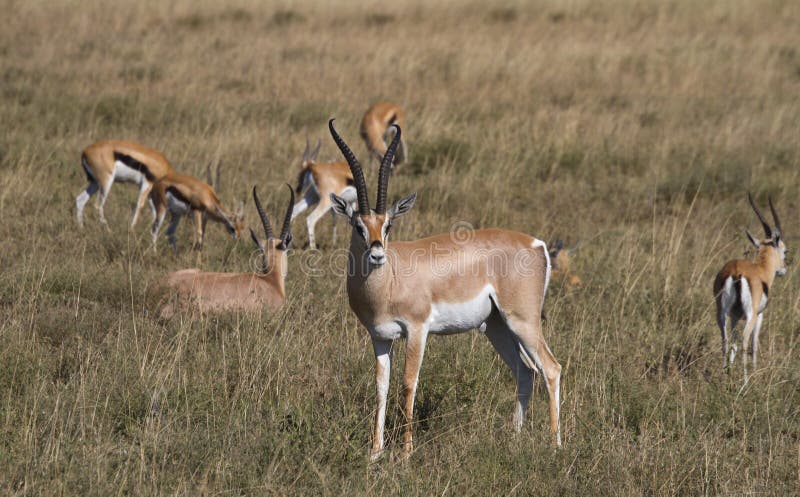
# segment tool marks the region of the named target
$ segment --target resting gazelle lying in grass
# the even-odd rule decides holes
[[[759,240],[746,230],[748,238],[758,251],[754,262],[743,259],[729,260],[716,276],[713,287],[716,304],[717,322],[721,332],[722,341],[723,363],[726,370],[735,358],[737,348],[735,343],[731,345],[726,328],[726,320],[730,317],[730,329],[735,338],[734,330],[739,320],[745,317],[745,324],[742,339],[742,350],[744,381],[748,380],[748,354],[751,354],[754,370],[757,363],[758,338],[763,316],[775,276],[784,276],[787,270],[785,265],[786,247],[784,243],[780,220],[771,200],[769,204],[775,226],[771,227],[748,193],[749,202],[760,221],[765,233],[765,239]]]
[[[388,207],[387,190],[393,156],[401,138],[399,126],[380,166],[376,207],[370,209],[364,174],[356,157],[337,133],[331,120],[329,124],[330,132],[352,170],[357,196],[358,211],[354,211],[349,201],[332,194],[333,209],[349,220],[352,230],[348,262],[347,287],[350,307],[369,333],[376,358],[377,407],[371,457],[377,460],[384,448],[383,435],[394,340],[405,338],[404,413],[407,422],[403,446],[403,457],[407,459],[413,448],[411,425],[414,401],[422,359],[429,334],[452,334],[481,328],[517,380],[517,401],[513,423],[516,432],[521,429],[533,386],[533,371],[542,373],[550,401],[550,428],[560,446],[559,401],[561,367],[552,354],[543,337],[541,315],[550,276],[550,262],[546,243],[526,234],[498,229],[475,230],[467,240],[457,239],[449,234],[389,244],[388,239],[393,223],[414,206],[416,193],[404,198]]]
[[[133,183],[139,186],[139,194],[132,218],[130,228],[134,227],[155,181],[174,171],[167,159],[159,152],[134,142],[118,140],[107,140],[94,143],[83,150],[81,157],[81,164],[89,183],[86,189],[76,197],[77,217],[79,225],[83,228],[83,213],[85,205],[94,194],[99,192],[98,212],[101,223],[108,229],[108,225],[104,213],[104,205],[114,182]]]
[[[395,125],[399,128],[405,127],[403,110],[396,105],[388,102],[379,102],[370,107],[363,116],[360,128],[360,133],[370,153],[376,162],[380,162],[387,152],[387,141],[393,141]],[[405,142],[401,139],[395,154],[392,167],[405,161],[407,155]]]
[[[170,319],[178,309],[194,305],[202,312],[214,312],[231,310],[254,311],[265,307],[272,310],[282,307],[286,303],[285,280],[287,272],[287,251],[292,239],[290,228],[291,209],[294,202],[294,194],[290,187],[290,199],[279,238],[274,236],[269,219],[262,207],[254,186],[253,196],[266,237],[263,241],[250,229],[251,238],[261,253],[261,267],[259,273],[234,273],[202,272],[197,269],[188,269],[170,273],[161,284],[175,298],[162,307],[159,315],[164,319]]]
[[[315,236],[315,225],[331,208],[330,194],[336,194],[350,202],[356,202],[356,193],[353,184],[353,176],[346,162],[317,162],[317,156],[321,146],[319,142],[313,152],[309,152],[309,144],[307,140],[300,168],[301,168],[296,193],[304,195],[295,205],[292,212],[292,220],[311,206],[315,206],[306,219],[309,243],[309,248],[316,249]],[[333,243],[336,243],[336,214],[333,212]]]
[[[205,221],[209,219],[223,224],[234,239],[239,239],[244,229],[243,203],[239,206],[235,212],[226,209],[220,201],[215,190],[212,186],[196,177],[172,172],[155,182],[152,189],[151,198],[155,208],[156,216],[152,230],[153,249],[156,250],[158,234],[167,212],[170,212],[171,218],[167,232],[170,244],[176,250],[175,232],[181,218],[185,215],[192,214],[195,230],[195,239],[192,247],[202,248],[204,235]]]

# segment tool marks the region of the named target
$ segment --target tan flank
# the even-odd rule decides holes
[[[303,195],[300,201],[295,204],[292,214],[292,220],[310,207],[315,206],[306,219],[310,249],[315,249],[315,225],[331,208],[330,194],[336,194],[354,203],[356,197],[352,174],[347,163],[342,161],[336,162],[317,162],[317,158],[320,148],[320,142],[311,153],[308,141],[306,141],[306,146],[300,166],[300,171],[296,192]],[[333,242],[336,243],[336,216],[334,212],[333,217]]]
[[[159,152],[134,142],[121,140],[108,140],[97,142],[85,148],[81,156],[81,163],[89,183],[86,189],[76,197],[78,225],[83,226],[83,209],[93,193],[99,192],[98,211],[101,223],[108,227],[104,212],[104,205],[113,182],[132,183],[139,186],[139,194],[131,223],[131,229],[136,225],[141,211],[155,181],[174,171],[167,159]]]
[[[292,206],[294,202],[294,193],[290,191],[291,196],[280,236],[274,237],[269,220],[262,207],[254,187],[253,196],[264,230],[266,238],[262,240],[250,229],[250,235],[261,253],[261,267],[258,273],[233,273],[203,272],[197,269],[188,269],[170,273],[159,285],[166,289],[171,298],[161,308],[159,315],[165,319],[171,318],[178,310],[195,307],[204,313],[231,310],[252,311],[264,308],[275,310],[285,305],[285,280],[287,272],[287,259],[286,252],[291,242],[290,219]]]
[[[365,113],[362,119],[360,130],[361,135],[372,157],[378,162],[385,156],[387,149],[386,141],[392,141],[392,125],[396,125],[401,128],[405,129],[405,119],[403,110],[396,105],[388,102],[380,102],[371,106]],[[401,139],[392,166],[405,162],[407,152],[405,141]]]
[[[412,241],[387,243],[393,222],[413,207],[417,194],[403,198],[387,208],[387,189],[393,155],[401,138],[399,126],[381,162],[376,207],[370,208],[362,169],[352,152],[336,132],[331,119],[330,131],[352,170],[359,208],[355,212],[348,201],[332,194],[333,210],[349,219],[352,229],[347,285],[350,307],[370,334],[376,359],[377,407],[371,453],[372,460],[378,458],[384,449],[383,435],[393,344],[398,338],[406,338],[406,360],[403,378],[405,397],[403,408],[406,424],[402,457],[408,457],[413,449],[412,435],[413,403],[428,334],[454,334],[478,328],[484,332],[517,379],[517,403],[514,415],[514,429],[520,431],[530,397],[534,370],[542,373],[550,398],[550,427],[560,445],[559,400],[561,367],[546,344],[542,331],[541,313],[550,275],[550,263],[546,243],[526,234],[497,229],[471,231],[465,236],[444,234]]]
[[[775,276],[782,276],[786,274],[785,256],[786,252],[780,220],[770,198],[769,203],[775,226],[771,227],[753,201],[752,196],[748,193],[748,199],[763,227],[766,238],[759,240],[746,230],[747,237],[758,250],[754,263],[748,260],[738,259],[728,261],[716,276],[713,289],[716,303],[717,322],[722,335],[723,366],[727,369],[735,358],[737,348],[735,343],[731,345],[726,328],[726,321],[729,316],[731,333],[740,319],[746,319],[742,339],[742,357],[744,381],[748,380],[748,352],[751,356],[754,371],[757,363],[758,338],[763,316]]]

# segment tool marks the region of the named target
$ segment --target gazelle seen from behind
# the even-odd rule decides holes
[[[396,127],[394,138],[381,161],[375,210],[369,207],[365,178],[358,160],[336,131],[331,120],[329,124],[330,132],[352,170],[357,194],[358,212],[346,200],[331,194],[334,210],[349,219],[352,229],[348,266],[347,287],[350,307],[370,334],[376,360],[377,405],[371,459],[379,458],[384,448],[383,434],[394,340],[406,338],[403,410],[407,424],[403,444],[403,458],[408,457],[413,449],[411,422],[419,372],[429,334],[453,334],[477,328],[483,330],[501,357],[509,366],[517,381],[517,399],[513,422],[516,432],[521,429],[532,390],[534,370],[541,372],[549,394],[551,430],[560,446],[559,399],[561,367],[546,344],[543,334],[541,315],[550,275],[549,255],[544,242],[526,234],[498,229],[471,230],[466,240],[446,234],[411,241],[387,242],[393,223],[414,206],[416,193],[387,206],[387,190],[393,156],[401,138],[400,128]]]
[[[395,127],[401,128],[405,127],[403,110],[395,104],[387,102],[379,102],[368,108],[361,121],[360,134],[375,162],[380,162],[387,152],[387,142],[392,141]],[[405,141],[401,138],[391,167],[404,162],[407,154]]]
[[[88,181],[88,187],[76,197],[77,217],[79,225],[83,227],[83,212],[86,204],[95,193],[99,193],[98,212],[101,223],[108,229],[108,225],[104,213],[104,206],[112,185],[116,182],[137,184],[139,188],[139,194],[132,218],[130,227],[133,228],[137,222],[141,211],[155,181],[174,171],[170,163],[161,153],[135,142],[119,140],[107,140],[94,143],[83,150],[81,157],[81,164]]]
[[[310,207],[315,206],[306,219],[309,242],[309,248],[316,249],[315,234],[315,225],[325,214],[331,210],[331,194],[336,194],[352,203],[356,201],[356,193],[353,184],[353,176],[346,162],[317,162],[317,157],[321,146],[319,142],[314,150],[310,151],[308,140],[306,140],[306,146],[301,164],[296,193],[304,195],[295,205],[292,212],[292,220]],[[336,214],[333,212],[333,242],[336,243]]]
[[[251,228],[250,234],[261,254],[261,266],[258,273],[232,273],[202,272],[195,268],[170,273],[161,284],[174,298],[161,308],[160,314],[163,319],[170,319],[178,309],[194,305],[202,312],[212,312],[230,310],[252,311],[264,308],[274,310],[284,306],[286,297],[285,282],[287,271],[287,251],[292,239],[290,227],[291,211],[294,200],[294,194],[290,187],[290,199],[279,238],[274,236],[269,219],[262,207],[254,186],[253,197],[267,239],[261,240]]]
[[[769,204],[775,226],[771,227],[748,193],[748,200],[762,225],[766,237],[760,241],[746,229],[747,237],[757,250],[755,262],[743,259],[736,259],[728,261],[716,276],[713,287],[716,304],[716,316],[722,339],[723,365],[727,369],[734,360],[737,350],[736,344],[730,344],[730,338],[736,339],[734,331],[739,320],[745,318],[745,323],[742,339],[742,358],[744,381],[748,380],[748,353],[751,355],[754,370],[757,363],[758,338],[763,316],[775,276],[784,276],[787,270],[785,264],[786,248],[779,218],[771,199]],[[731,337],[727,334],[726,323],[729,317]]]
[[[152,229],[153,249],[156,250],[158,234],[168,210],[171,217],[167,232],[170,244],[176,250],[175,232],[181,218],[185,215],[192,214],[195,230],[195,239],[193,244],[194,248],[202,248],[204,234],[205,220],[209,219],[223,224],[234,239],[239,239],[244,229],[243,203],[234,211],[227,210],[220,201],[214,188],[207,183],[193,176],[173,172],[156,181],[152,189],[151,196],[156,212],[156,217]]]

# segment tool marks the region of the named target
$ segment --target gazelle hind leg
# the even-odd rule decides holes
[[[108,229],[110,229],[104,214],[104,205],[106,201],[112,185],[113,185],[114,180],[113,176],[107,180],[107,181],[104,187],[100,188],[97,208],[99,217],[102,224]]]
[[[83,214],[85,206],[93,195],[99,190],[99,185],[95,181],[91,181],[88,185],[86,189],[79,194],[76,198],[76,202],[77,218],[79,226],[82,228],[84,224],[83,221]]]
[[[751,349],[752,353],[752,366],[754,372],[757,367],[757,362],[759,334],[762,322],[763,314],[757,314],[756,320],[753,332],[752,339]]]
[[[315,209],[312,211],[306,219],[309,241],[309,248],[316,249],[315,236],[315,225],[327,212],[330,208],[330,200],[322,198]]]
[[[493,316],[487,323],[485,334],[503,360],[511,370],[517,383],[517,400],[513,416],[513,425],[515,432],[520,433],[524,421],[533,387],[533,372],[523,361],[518,349],[519,344],[511,331],[501,319]]]
[[[519,342],[519,352],[523,362],[533,362],[533,366],[541,372],[547,389],[549,398],[550,428],[556,439],[556,444],[561,447],[560,416],[560,387],[561,367],[552,354],[542,336],[541,322],[532,323],[511,319],[507,319],[508,326]]]

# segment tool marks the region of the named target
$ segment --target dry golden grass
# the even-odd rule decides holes
[[[798,133],[800,119],[800,3],[775,1],[603,0],[515,2],[341,2],[133,2],[0,0],[0,315],[0,493],[7,495],[445,495],[797,495],[800,484],[800,371],[797,342],[800,289],[794,270],[775,284],[762,333],[759,369],[743,389],[739,363],[730,376],[723,374],[711,290],[714,271],[746,248],[743,226],[757,226],[744,192],[776,198],[792,251],[797,240]],[[546,431],[546,396],[539,385],[523,435],[510,434],[515,383],[486,340],[477,333],[429,341],[416,408],[418,448],[409,464],[366,464],[374,396],[373,359],[367,336],[347,308],[339,259],[309,274],[310,255],[298,249],[290,256],[288,308],[273,316],[190,316],[165,324],[154,320],[148,288],[167,271],[197,265],[210,270],[246,270],[254,247],[230,241],[218,226],[211,226],[202,258],[189,250],[189,222],[182,225],[181,253],[151,256],[146,223],[127,233],[135,189],[116,185],[105,208],[114,231],[100,230],[92,204],[87,207],[87,230],[77,232],[73,199],[86,184],[78,163],[81,148],[101,138],[134,139],[161,150],[182,170],[200,175],[210,161],[224,163],[222,199],[231,204],[258,184],[271,214],[283,211],[283,181],[293,181],[306,136],[323,138],[322,159],[337,155],[324,127],[329,116],[363,158],[357,128],[361,113],[377,99],[389,99],[407,108],[410,160],[391,181],[391,198],[418,191],[417,207],[397,225],[397,239],[445,231],[457,221],[521,230],[542,238],[584,242],[572,265],[585,284],[574,290],[554,284],[547,301],[549,344],[564,367],[562,418],[565,448],[553,449]],[[403,418],[393,401],[388,420],[390,450],[395,452]],[[328,218],[316,230],[326,255],[332,253]],[[294,225],[296,249],[306,241],[304,222]],[[391,399],[401,393],[394,375]]]

